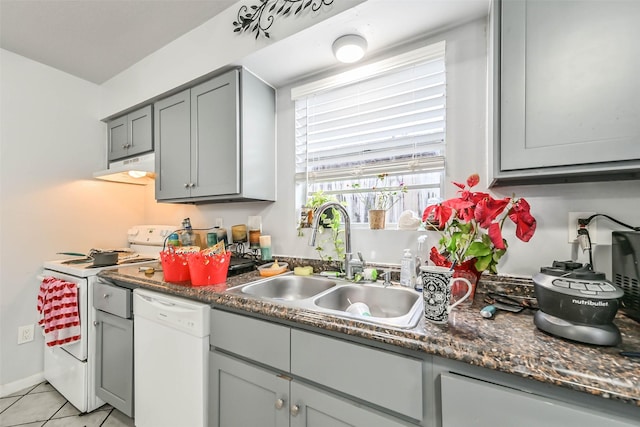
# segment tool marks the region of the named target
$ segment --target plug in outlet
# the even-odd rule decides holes
[[[569,212],[568,217],[568,243],[575,243],[577,236],[577,230],[581,227],[578,223],[578,219],[585,219],[596,213],[594,212]],[[597,244],[597,232],[595,220],[592,220],[587,227],[592,244]]]
[[[18,344],[21,344],[33,341],[34,337],[34,325],[32,324],[30,325],[22,326],[18,328]]]

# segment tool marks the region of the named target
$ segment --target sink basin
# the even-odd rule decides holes
[[[242,292],[248,294],[260,297],[288,301],[294,301],[309,298],[319,294],[335,286],[336,282],[328,279],[303,276],[295,276],[289,275],[287,276],[278,276],[265,280],[250,284],[242,288]]]
[[[345,285],[336,288],[317,297],[313,302],[318,308],[329,311],[333,311],[342,315],[359,318],[365,321],[399,327],[408,328],[415,327],[419,321],[422,314],[421,294],[409,289],[394,287],[387,288],[374,285]],[[346,310],[350,304],[357,302],[364,303],[369,307],[371,316],[363,316],[347,313]]]
[[[277,302],[284,305],[330,315],[349,318],[364,322],[399,328],[413,328],[417,325],[423,313],[422,295],[408,288],[394,286],[385,288],[378,284],[356,284],[340,279],[331,279],[315,276],[297,276],[290,274],[286,274],[263,279],[227,290],[232,293],[248,295]],[[346,312],[349,304],[358,302],[365,303],[369,307],[371,316],[363,316]]]

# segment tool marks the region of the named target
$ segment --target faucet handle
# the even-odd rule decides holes
[[[391,270],[387,270],[382,273],[383,280],[384,278],[383,286],[386,287],[392,284],[390,278],[391,274]]]
[[[360,253],[359,255],[360,259],[351,259],[347,261],[350,265],[352,274],[364,272],[364,262],[360,256]]]

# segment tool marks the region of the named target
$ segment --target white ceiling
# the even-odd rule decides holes
[[[205,22],[238,0],[0,0],[0,47],[92,82],[100,84],[129,67],[151,53]]]
[[[0,47],[95,83],[101,84],[161,47],[203,23],[233,4],[258,4],[259,0],[113,0],[0,0]],[[293,79],[336,66],[331,50],[331,44],[338,36],[352,32],[362,34],[369,42],[369,56],[407,40],[415,39],[451,26],[487,15],[491,0],[369,0],[294,36],[271,45],[246,58],[241,62],[276,87]],[[229,32],[234,30],[229,22]]]

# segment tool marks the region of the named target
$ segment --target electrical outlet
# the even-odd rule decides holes
[[[585,219],[595,214],[595,212],[568,212],[568,243],[574,243],[577,238],[577,231],[580,227],[578,223],[578,219]],[[592,220],[587,227],[589,234],[592,245],[597,243],[597,232],[595,220]]]
[[[33,341],[34,337],[34,325],[32,324],[30,325],[22,326],[18,328],[18,344],[21,344]]]

